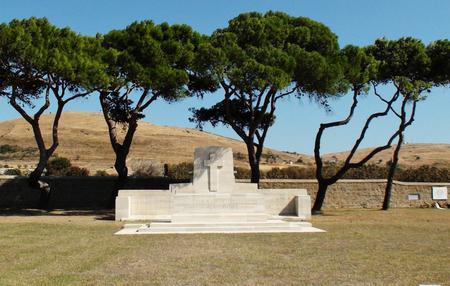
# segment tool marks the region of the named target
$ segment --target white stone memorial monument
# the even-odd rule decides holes
[[[216,147],[196,148],[194,155],[194,166],[193,179],[192,183],[176,184],[171,184],[169,190],[120,190],[116,200],[116,220],[150,220],[149,224],[127,224],[117,234],[195,233],[227,233],[250,232],[305,232],[322,231],[312,227],[310,223],[306,222],[311,216],[311,203],[310,198],[305,189],[258,189],[256,184],[235,182],[233,163],[233,156],[231,148]]]

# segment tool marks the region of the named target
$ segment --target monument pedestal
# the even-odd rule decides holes
[[[281,220],[269,220],[264,222],[244,222],[222,223],[205,223],[201,224],[185,223],[180,224],[174,223],[163,223],[137,224],[131,226],[125,227],[116,234],[126,235],[127,234],[149,234],[190,233],[291,233],[314,232],[323,232],[325,231],[312,227],[310,222],[292,222]]]
[[[235,183],[232,152],[231,148],[213,147],[197,148],[195,152],[193,182],[185,184],[170,184],[170,190],[121,190],[116,200],[116,220],[126,220],[147,219],[152,222],[148,224],[134,224],[126,225],[116,234],[146,234],[169,233],[227,233],[250,232],[317,232],[321,230],[312,227],[310,223],[303,221],[310,219],[311,211],[311,204],[310,199],[305,190],[297,189],[274,190],[258,190],[256,184],[249,184]]]
[[[194,223],[217,222],[264,222],[268,217],[265,210],[264,198],[261,194],[253,193],[242,194],[220,193],[211,193],[207,194],[174,194],[172,202],[172,223]]]

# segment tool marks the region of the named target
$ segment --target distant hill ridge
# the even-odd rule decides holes
[[[400,165],[407,167],[418,167],[421,165],[428,165],[438,167],[450,167],[450,144],[415,143],[417,144],[403,144],[400,155]],[[393,148],[378,154],[369,162],[376,164],[385,164],[391,160],[393,150],[395,145],[393,145]],[[333,153],[323,155],[324,160],[333,160],[342,161],[348,155],[349,151],[345,151],[341,152]],[[356,153],[353,161],[357,161],[370,152],[373,148],[366,148],[360,150]]]
[[[203,132],[195,129],[156,125],[145,122],[140,122],[129,157],[129,161],[142,159],[168,163],[190,162],[193,158],[193,151],[196,147],[207,146],[220,146],[231,147],[235,154],[236,166],[247,167],[245,145],[237,140],[207,132]],[[88,168],[92,172],[98,170],[112,170],[114,155],[110,145],[106,126],[103,117],[100,113],[79,112],[65,112],[61,119],[59,132],[60,136],[60,145],[56,151],[58,155],[69,158],[75,165]],[[405,166],[432,165],[442,167],[450,167],[450,144],[405,144],[402,150],[400,163]],[[35,143],[30,126],[22,119],[0,122],[0,145],[8,144],[19,146],[23,148],[35,147]],[[264,153],[273,155],[276,160],[266,160],[267,156],[262,161],[262,169],[273,167],[284,167],[292,164],[300,166],[313,166],[314,161],[312,156],[278,151],[273,149],[266,149]],[[11,166],[24,165],[35,165],[35,158],[31,156],[26,156],[22,155],[8,158],[0,157],[0,165],[7,164]],[[41,117],[41,124],[46,140],[50,140],[51,123],[53,119],[53,114],[48,114]],[[384,165],[390,160],[391,151],[387,151],[376,156],[371,162],[377,164]],[[348,152],[340,152],[324,155],[324,161],[341,161]],[[355,159],[370,151],[370,147],[362,150],[356,154]]]

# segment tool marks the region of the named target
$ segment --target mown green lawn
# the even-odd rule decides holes
[[[430,209],[398,209],[385,212],[374,210],[352,210],[326,211],[324,216],[313,217],[313,225],[329,231],[326,233],[276,234],[229,234],[113,236],[122,225],[109,219],[102,213],[75,213],[59,212],[45,213],[30,211],[20,213],[4,211],[0,213],[0,285],[407,285],[432,284],[450,285],[450,211]]]

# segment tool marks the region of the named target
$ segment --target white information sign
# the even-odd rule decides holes
[[[435,200],[447,200],[448,198],[448,192],[447,187],[432,187],[432,199]]]
[[[408,196],[408,200],[420,200],[420,194],[409,194]]]

